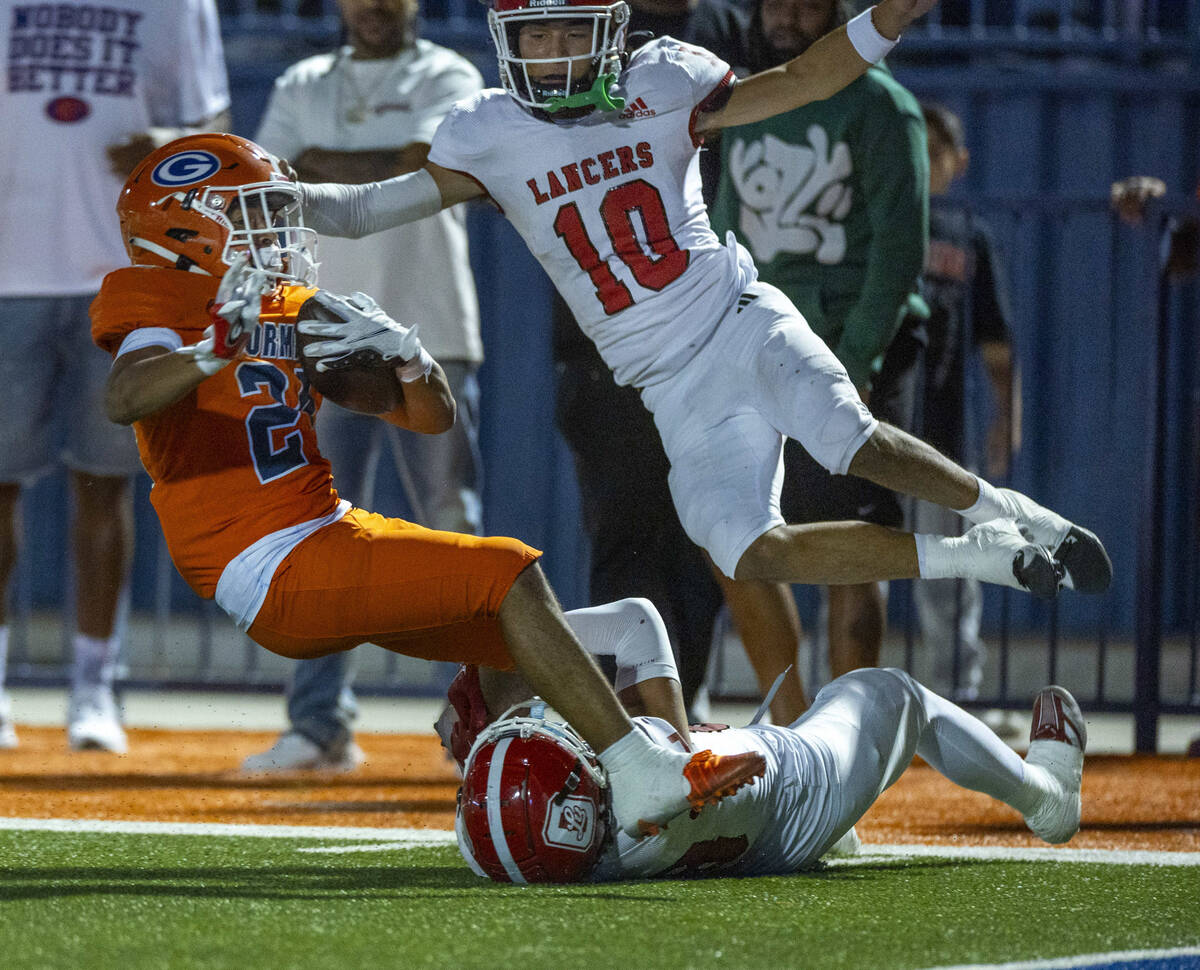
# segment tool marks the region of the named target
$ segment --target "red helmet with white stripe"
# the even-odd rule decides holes
[[[515,707],[480,734],[466,762],[456,822],[460,850],[474,871],[502,883],[577,882],[586,880],[599,860],[610,833],[610,795],[607,779],[590,746],[567,724],[546,719],[544,702],[536,700]],[[531,707],[530,716],[509,716],[523,707]]]
[[[621,72],[631,8],[622,0],[485,0],[488,4],[488,23],[499,61],[499,73],[503,86],[514,99],[524,106],[553,113],[566,109],[622,110],[625,101],[609,96],[609,90]],[[533,27],[551,20],[581,21],[591,29],[591,51],[577,60],[564,61],[562,57],[531,58],[522,56],[519,40],[522,27]],[[557,62],[568,64],[565,82],[550,86],[530,77],[528,65]],[[575,67],[587,57],[585,70]]]

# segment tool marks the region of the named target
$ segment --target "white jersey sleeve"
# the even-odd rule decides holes
[[[615,688],[620,691],[649,679],[666,678],[678,681],[679,675],[664,622],[651,602],[643,598],[627,598],[610,603],[569,611],[564,616],[587,652],[593,656],[613,656],[617,666]]]
[[[444,117],[433,135],[429,160],[443,167],[469,175],[478,180],[488,173],[480,168],[488,164],[492,149],[479,135],[483,128],[482,122],[488,105],[502,104],[510,100],[506,92],[499,89],[485,89],[457,102]]]
[[[689,116],[689,134],[694,144],[701,143],[695,132],[695,122],[700,113],[722,107],[727,99],[736,80],[730,65],[706,49],[666,37],[659,41],[657,52],[665,62],[676,68],[679,82],[684,86],[683,97],[694,106]]]

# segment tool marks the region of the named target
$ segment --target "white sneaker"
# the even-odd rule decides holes
[[[0,690],[0,750],[18,747],[18,740],[11,712],[11,697],[5,692]]]
[[[242,774],[257,775],[299,771],[321,772],[327,774],[343,774],[353,772],[365,762],[365,754],[359,746],[351,740],[330,749],[324,749],[304,735],[293,730],[282,734],[271,748],[266,751],[249,756],[242,761],[241,770]]]
[[[69,746],[73,750],[101,750],[123,755],[127,750],[127,738],[121,723],[112,688],[101,684],[93,684],[72,689],[69,705],[67,734]]]
[[[1112,563],[1103,545],[1094,533],[1076,525],[1017,491],[1001,487],[997,492],[1009,507],[1020,531],[1030,540],[1048,548],[1053,556],[1065,569],[1064,586],[1085,593],[1102,593],[1110,586],[1112,578]]]
[[[1079,829],[1081,814],[1081,780],[1087,737],[1086,724],[1078,704],[1068,691],[1058,686],[1048,686],[1035,697],[1029,748],[1024,760],[1026,764],[1040,768],[1052,783],[1042,807],[1024,818],[1028,828],[1044,841],[1055,845],[1069,841]]]
[[[1054,559],[1045,547],[1031,542],[1022,536],[1015,523],[1007,520],[995,520],[974,526],[956,540],[946,540],[960,545],[955,555],[962,558],[965,576],[1026,591],[1041,599],[1055,599],[1063,579],[1064,567]]]

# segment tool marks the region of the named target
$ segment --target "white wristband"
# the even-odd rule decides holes
[[[871,15],[873,6],[847,21],[846,28],[847,37],[861,58],[871,64],[879,63],[895,46],[898,40],[890,40],[882,35],[875,27]]]
[[[428,377],[435,362],[431,355],[422,347],[418,355],[405,363],[396,368],[396,375],[402,383],[410,383],[422,378]]]

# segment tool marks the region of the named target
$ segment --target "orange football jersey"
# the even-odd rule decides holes
[[[295,320],[299,308],[316,290],[293,285],[282,287],[264,299],[259,325],[243,357],[201,382],[192,392],[161,411],[134,424],[141,458],[153,481],[151,494],[174,564],[195,592],[212,599],[223,568],[243,550],[270,533],[331,514],[337,505],[330,467],[318,450],[313,422],[321,397],[310,387],[298,360]],[[220,280],[173,269],[129,267],[108,274],[91,308],[92,333],[95,343],[115,355],[127,335],[141,328],[166,328],[179,335],[184,346],[199,342],[210,321],[206,306],[215,295]]]

